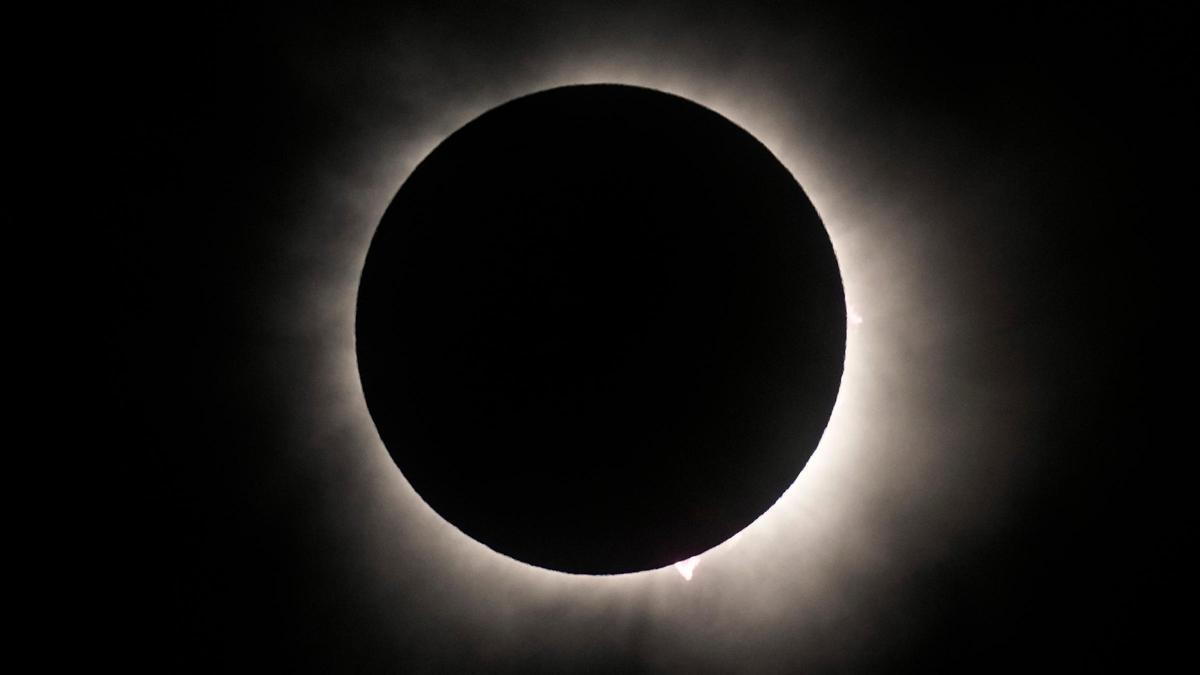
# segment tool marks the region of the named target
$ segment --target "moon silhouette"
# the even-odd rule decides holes
[[[837,397],[845,354],[846,308],[840,273],[828,233],[799,183],[763,144],[728,119],[694,102],[654,90],[621,85],[579,85],[534,93],[493,108],[449,136],[416,167],[389,205],[369,247],[357,298],[356,332],[359,372],[369,411],[385,447],[413,489],[445,520],[493,550],[538,567],[583,574],[615,574],[658,568],[698,554],[733,536],[767,510],[794,481],[818,445]]]

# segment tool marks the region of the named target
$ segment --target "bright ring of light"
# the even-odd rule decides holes
[[[320,360],[305,374],[288,373],[291,409],[308,411],[291,431],[300,470],[321,477],[328,494],[321,535],[344,549],[344,574],[386,611],[402,614],[405,596],[436,591],[439,603],[426,620],[452,634],[466,630],[481,636],[482,649],[500,650],[536,636],[551,650],[571,651],[578,631],[601,626],[651,626],[665,651],[698,649],[720,662],[754,646],[746,635],[773,635],[783,625],[817,655],[823,648],[822,616],[868,606],[871,597],[893,587],[926,556],[930,544],[965,526],[955,507],[976,516],[1002,505],[1003,469],[989,464],[991,488],[967,502],[938,474],[981,470],[958,463],[957,453],[981,411],[1001,410],[1004,402],[954,380],[955,373],[934,369],[936,350],[970,339],[970,329],[944,317],[969,305],[979,286],[971,279],[949,285],[930,281],[912,232],[932,222],[953,220],[954,212],[870,197],[897,192],[875,189],[893,178],[872,158],[849,147],[854,136],[827,115],[837,97],[829,84],[761,69],[753,76],[736,71],[719,76],[688,68],[670,49],[598,47],[590,50],[577,45],[535,70],[478,74],[476,88],[410,91],[437,73],[398,71],[396,86],[420,110],[398,125],[387,104],[374,103],[336,154],[300,171],[311,208],[298,221],[277,290],[283,300],[276,330],[281,337],[313,346]],[[484,111],[519,95],[570,83],[625,83],[674,93],[714,110],[761,139],[802,184],[829,232],[843,275],[850,322],[841,392],[822,442],[797,481],[768,512],[732,540],[677,568],[604,578],[568,575],[532,567],[493,552],[449,526],[420,500],[397,471],[372,426],[358,382],[354,344],[354,297],[373,228],[410,170],[448,134]],[[925,228],[923,238],[954,249],[948,228]],[[953,386],[962,408],[936,408],[934,401]],[[889,528],[897,512],[918,525],[896,537]],[[777,103],[787,98],[809,101],[799,109]]]

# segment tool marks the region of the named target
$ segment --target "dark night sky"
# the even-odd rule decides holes
[[[485,11],[458,3],[394,3],[366,9],[129,12],[127,38],[112,41],[113,99],[130,107],[116,138],[122,158],[120,298],[112,336],[129,452],[110,546],[120,552],[113,600],[131,620],[127,657],[157,671],[264,666],[332,671],[891,671],[1076,666],[1089,670],[1161,658],[1178,632],[1158,629],[1152,602],[1168,549],[1162,454],[1152,433],[1148,332],[1161,326],[1150,257],[1160,176],[1151,154],[1167,142],[1166,118],[1154,118],[1180,65],[1168,56],[1178,41],[1172,19],[1138,7],[1024,12],[1006,6],[954,14],[819,7],[763,8],[647,3],[626,10],[561,3]],[[852,305],[864,315],[846,365],[855,378],[836,445],[797,503],[829,515],[804,530],[799,507],[699,569],[690,583],[671,575],[614,583],[542,578],[443,533],[380,456],[346,351],[347,312],[371,230],[405,175],[436,142],[481,111],[523,93],[583,79],[660,87],[710,104],[745,126],[791,167],[831,230]]]

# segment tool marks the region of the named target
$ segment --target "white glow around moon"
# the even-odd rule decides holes
[[[700,86],[653,72],[610,72],[600,65],[578,70],[566,67],[561,74],[451,109],[436,123],[436,131],[415,141],[395,155],[400,170],[390,176],[372,197],[374,217],[365,228],[357,262],[361,267],[369,237],[393,195],[416,164],[452,132],[485,111],[521,95],[568,84],[615,83],[646,87],[682,96],[718,112],[755,136],[779,158],[803,187],[825,223],[840,264],[849,306],[869,306],[870,298],[856,272],[853,229],[843,226],[843,215],[838,211],[839,201],[826,187],[815,160],[796,148],[793,139],[772,120],[770,111],[751,105],[754,99]],[[847,332],[846,367],[839,395],[824,436],[802,476],[812,482],[833,481],[823,475],[851,469],[844,464],[856,455],[855,448],[845,446],[856,437],[856,408],[872,383],[865,368],[855,366],[868,360],[872,337],[855,330]],[[787,527],[817,527],[817,522],[802,520],[785,525],[799,514],[811,510],[830,510],[839,496],[818,488],[800,488],[799,480],[770,511],[741,533],[748,537],[774,536],[766,533]],[[536,575],[556,575],[561,573],[533,567],[500,555],[442,523],[465,549],[457,555],[472,555],[494,560],[496,565],[517,565]],[[398,489],[413,508],[427,512],[428,508],[399,475],[377,437],[369,443],[382,465],[379,472],[394,477]],[[708,552],[672,567],[688,569],[683,577],[689,580],[700,559],[710,557]],[[848,322],[857,330],[862,322],[857,310],[848,310]],[[352,307],[357,287],[344,289],[347,306]],[[660,578],[665,570],[620,576]],[[350,390],[356,389],[357,369],[346,368],[355,381],[344,385]],[[359,400],[356,413],[366,417],[365,403]],[[344,355],[348,366],[354,363],[353,352]],[[346,317],[352,332],[353,315]],[[596,577],[596,583],[611,580]]]
[[[863,150],[863,134],[877,146],[884,140],[852,125],[853,102],[841,98],[837,64],[825,60],[783,71],[764,58],[726,58],[720,47],[680,34],[654,34],[610,28],[549,45],[531,62],[463,65],[409,55],[439,47],[397,40],[329,66],[305,83],[313,97],[346,105],[350,121],[336,150],[296,170],[298,208],[293,241],[283,250],[276,295],[282,299],[273,327],[281,344],[303,344],[316,355],[306,371],[279,371],[294,416],[295,471],[310,477],[324,499],[315,536],[339,548],[347,599],[380,616],[401,615],[413,595],[434,594],[422,620],[432,626],[429,649],[454,649],[436,636],[471,633],[480,652],[499,654],[535,638],[551,653],[571,654],[581,632],[639,630],[652,632],[665,663],[684,653],[728,665],[783,626],[813,659],[862,639],[872,622],[839,623],[839,617],[871,615],[874,597],[904,585],[911,574],[1010,500],[1010,464],[988,441],[1003,429],[1010,444],[1028,412],[1012,402],[1025,394],[1018,380],[980,382],[967,365],[987,357],[970,351],[974,335],[994,328],[971,313],[991,293],[986,262],[955,236],[954,220],[968,216],[938,177],[951,174],[950,159],[922,149],[921,138],[894,139],[885,154]],[[688,561],[659,570],[607,577],[571,575],[533,567],[492,551],[450,526],[425,504],[399,473],[373,427],[358,380],[354,340],[354,312],[358,281],[372,234],[390,201],[415,165],[451,133],[476,116],[518,96],[564,84],[621,83],[667,91],[711,108],[753,134],[781,160],[805,190],[828,230],[842,273],[849,310],[845,368],[840,392],[824,436],[804,471],[773,507],[732,540]],[[371,96],[347,99],[340,87],[341,68],[376,74]],[[994,175],[954,187],[970,195],[991,195],[1005,186]],[[940,147],[954,149],[953,139],[940,138]]]

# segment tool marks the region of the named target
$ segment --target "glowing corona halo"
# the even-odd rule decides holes
[[[996,290],[993,278],[968,272],[989,268],[986,250],[957,223],[1014,181],[968,143],[951,138],[941,117],[926,123],[879,107],[854,86],[856,66],[843,51],[756,23],[755,40],[728,40],[732,27],[697,33],[692,22],[597,9],[603,19],[559,26],[510,55],[432,34],[420,21],[392,23],[376,38],[327,51],[302,85],[332,116],[339,142],[297,168],[288,238],[274,243],[265,293],[281,300],[267,321],[271,361],[283,344],[300,348],[305,361],[280,369],[270,394],[286,415],[292,471],[322,495],[309,540],[339,556],[331,571],[347,589],[346,605],[378,618],[378,636],[411,654],[459,654],[463,635],[473,636],[469,648],[513,667],[532,651],[569,658],[596,647],[628,655],[652,641],[656,655],[648,670],[739,670],[750,658],[780,672],[826,669],[880,636],[879,624],[902,615],[884,612],[879,598],[907,596],[914,575],[959,534],[999,515],[1016,498],[1005,433],[1031,420],[1016,398],[1034,389],[980,387],[962,363],[992,363],[994,355],[980,348],[994,338],[997,325],[972,320]],[[836,253],[850,310],[842,387],[820,445],[794,483],[770,509],[735,537],[699,555],[690,580],[674,565],[637,573],[599,576],[565,573],[529,564],[490,549],[441,518],[396,468],[369,413],[359,375],[355,342],[355,300],[370,242],[386,209],[415,166],[455,130],[494,107],[531,92],[580,83],[641,86],[687,98],[724,116],[759,139],[799,181],[819,214]],[[308,41],[295,55],[315,64]]]
[[[358,364],[371,415],[392,458],[425,501],[454,526],[493,549],[541,567],[576,573],[613,574],[652,569],[691,559],[741,531],[780,498],[818,446],[838,395],[846,349],[846,302],[836,258],[823,223],[790,172],[753,136],[707,107],[657,90],[620,85],[578,85],[529,94],[490,110],[449,136],[418,166],[392,201],[371,243],[359,290],[356,323]]]

